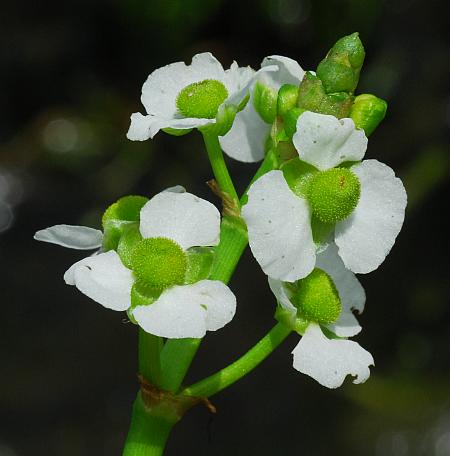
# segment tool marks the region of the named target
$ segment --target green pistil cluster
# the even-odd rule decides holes
[[[175,242],[166,238],[159,237],[153,238],[143,239],[136,244],[131,254],[131,265],[137,279],[142,282],[153,288],[162,290],[173,285],[180,285],[184,283],[185,276],[187,268],[187,258],[182,248]]]
[[[334,223],[343,220],[349,216],[357,205],[360,195],[360,183],[356,175],[348,169],[344,168],[335,168],[316,173],[310,180],[307,193],[307,198],[313,213],[319,220],[325,223]]]
[[[178,95],[176,101],[176,105],[181,114],[186,117],[195,118],[206,118],[211,119],[216,117],[219,107],[228,97],[228,92],[223,83],[217,80],[207,79],[202,81],[196,82],[189,85],[182,89]]]
[[[339,317],[342,308],[339,294],[333,281],[329,275],[319,268],[315,268],[310,275],[305,278],[298,281],[295,286],[296,289],[292,298],[292,302],[297,308],[302,316],[308,320],[322,324],[329,324],[335,322]]]

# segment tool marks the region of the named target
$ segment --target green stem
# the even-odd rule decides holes
[[[244,222],[238,217],[224,216],[222,220],[220,242],[216,249],[215,259],[210,278],[228,283],[238,263],[241,256],[247,245],[248,239]],[[175,393],[179,388],[201,343],[201,339],[169,339],[164,346],[161,355],[162,374],[161,387]],[[252,182],[277,166],[275,151],[270,150],[254,176]],[[225,175],[230,178],[221,152],[216,157],[216,165],[221,159],[223,166],[213,167],[215,178],[219,183],[219,176],[216,172],[217,168],[221,169],[225,168]],[[245,200],[247,192],[241,197],[241,201]]]
[[[228,197],[232,199],[236,206],[239,207],[239,199],[232,180],[229,174],[224,158],[220,143],[217,135],[209,132],[203,132],[203,136],[208,155],[215,178],[222,192],[228,195]]]
[[[221,391],[237,381],[250,372],[255,368],[290,334],[292,330],[278,322],[261,340],[240,358],[233,363],[214,374],[202,380],[197,383],[182,390],[179,394],[184,395],[198,397],[208,397]]]
[[[180,418],[171,411],[165,411],[158,408],[154,410],[150,410],[146,408],[143,402],[141,394],[139,393],[133,406],[132,418],[128,435],[124,446],[123,456],[159,456],[163,455],[164,450],[167,439],[174,425]]]
[[[139,328],[139,371],[147,380],[156,385],[160,385],[161,377],[161,368],[160,353],[163,345],[163,341],[160,337],[147,333],[143,329]]]

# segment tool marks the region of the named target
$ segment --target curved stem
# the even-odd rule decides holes
[[[239,359],[216,373],[182,390],[179,394],[198,397],[208,397],[221,391],[237,381],[254,369],[293,331],[279,322],[254,346]]]

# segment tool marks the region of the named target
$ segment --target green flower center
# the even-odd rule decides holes
[[[335,168],[324,171],[315,174],[310,183],[308,189],[308,198],[313,214],[321,221],[327,223],[335,223],[348,217],[352,212],[358,203],[360,196],[360,183],[356,175],[348,169],[344,168]]]
[[[187,266],[187,258],[182,248],[176,243],[169,239],[160,237],[143,239],[136,244],[131,255],[131,265],[137,279],[150,287],[161,290],[171,286],[184,283]]]
[[[202,81],[190,84],[181,90],[177,97],[176,104],[177,108],[185,117],[196,118],[206,118],[211,119],[216,117],[219,107],[228,97],[228,92],[222,81],[206,79]]]
[[[341,310],[341,303],[338,292],[334,283],[328,274],[319,268],[315,268],[310,275],[305,278],[298,281],[296,289],[292,298],[292,302],[299,310],[307,320],[316,322],[320,324],[329,324],[335,322],[339,317]]]

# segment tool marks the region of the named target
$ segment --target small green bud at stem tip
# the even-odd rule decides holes
[[[258,81],[255,86],[253,96],[253,101],[255,109],[264,121],[270,124],[272,124],[276,117],[277,113],[277,91],[265,85]]]
[[[368,137],[377,127],[384,118],[387,110],[387,103],[383,100],[371,94],[363,94],[356,97],[350,112],[350,117],[354,122],[356,127],[364,130]]]
[[[295,107],[296,107],[298,99],[298,86],[286,84],[280,88],[278,92],[277,109],[278,115],[283,116],[290,110]]]
[[[322,82],[325,89],[326,93],[343,92],[350,93],[354,92],[358,83],[360,72],[364,61],[365,55],[364,48],[357,32],[338,40],[318,66],[316,72],[317,76]]]

